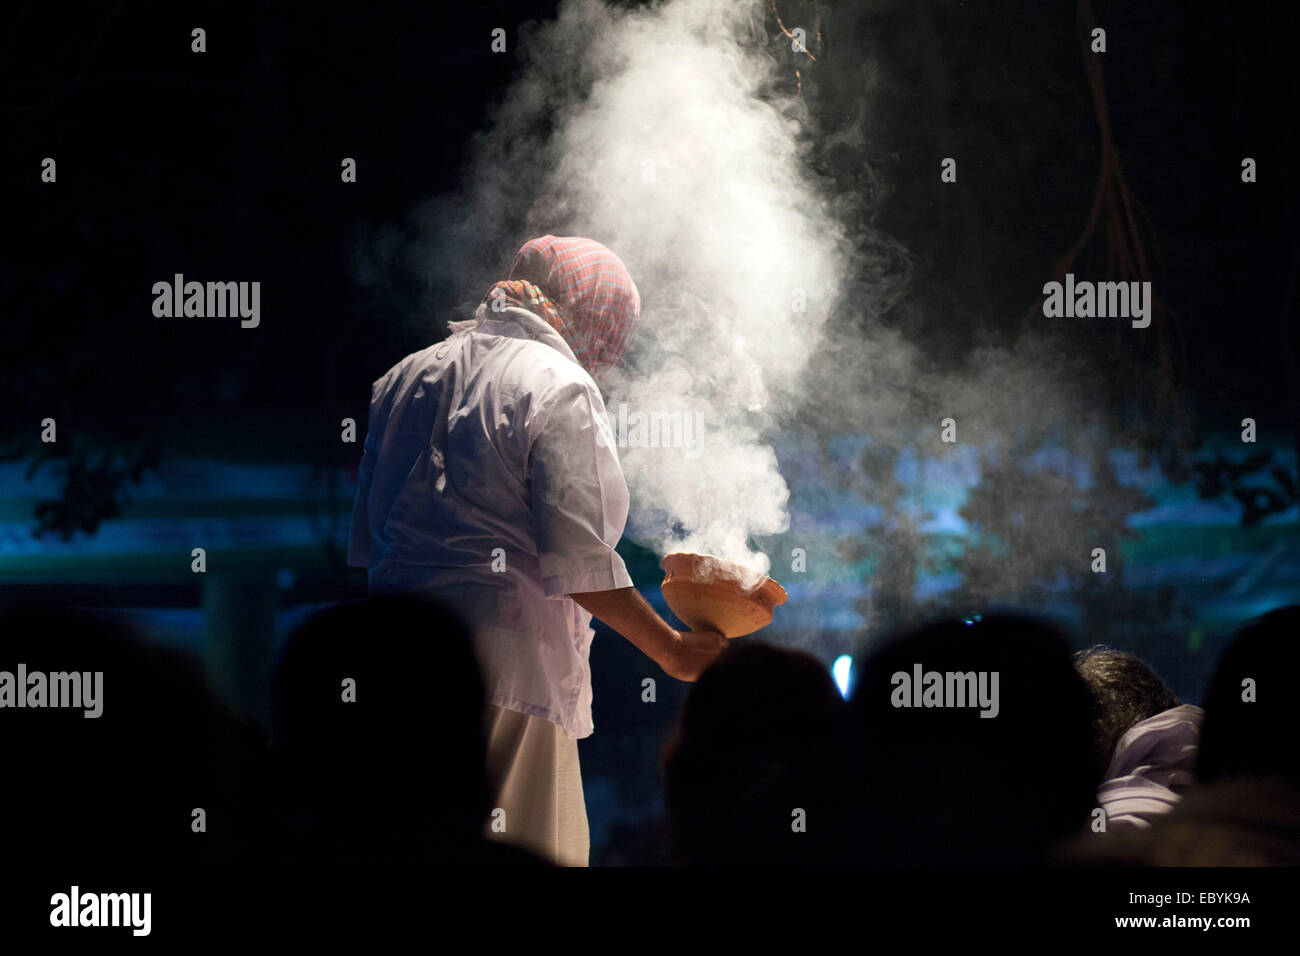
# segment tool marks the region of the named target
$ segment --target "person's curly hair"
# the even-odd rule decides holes
[[[1134,725],[1166,710],[1179,706],[1180,701],[1152,670],[1136,656],[1099,645],[1075,653],[1074,666],[1087,685],[1094,701],[1094,726],[1099,775],[1104,774],[1120,738]]]

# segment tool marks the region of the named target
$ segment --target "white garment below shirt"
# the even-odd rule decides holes
[[[589,865],[590,836],[579,762],[578,743],[554,723],[501,708],[489,707],[487,742],[487,773],[491,794],[491,812],[485,828],[486,838],[516,845],[560,865],[585,867]]]

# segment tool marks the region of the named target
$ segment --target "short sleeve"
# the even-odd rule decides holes
[[[629,587],[633,583],[615,547],[625,527],[630,499],[602,401],[593,384],[573,381],[546,393],[541,403],[541,422],[532,438],[529,467],[531,505],[544,591],[548,597]]]

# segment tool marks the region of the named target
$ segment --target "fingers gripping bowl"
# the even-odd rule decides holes
[[[674,553],[664,557],[659,564],[665,573],[661,591],[667,603],[677,617],[694,630],[712,630],[731,638],[749,635],[772,622],[774,607],[785,602],[788,595],[779,583],[740,565],[708,555]]]

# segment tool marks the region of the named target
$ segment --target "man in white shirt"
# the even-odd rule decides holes
[[[450,337],[402,360],[374,384],[349,550],[349,564],[367,567],[371,593],[417,592],[454,609],[473,628],[488,695],[488,771],[496,796],[488,835],[524,846],[565,865],[586,865],[590,844],[575,741],[593,733],[589,659],[593,615],[631,641],[673,677],[691,682],[727,643],[718,633],[675,631],[640,597],[615,547],[627,519],[629,498],[596,379],[620,360],[640,309],[639,295],[623,263],[603,245],[584,238],[544,236],[523,245],[506,281],[494,284],[470,322],[453,323]]]

